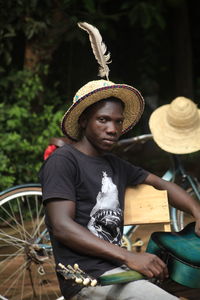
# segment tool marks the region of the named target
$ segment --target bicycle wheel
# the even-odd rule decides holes
[[[57,280],[55,273],[54,261],[49,236],[44,224],[43,206],[41,199],[41,188],[37,185],[26,185],[22,186],[17,186],[0,194],[0,299],[13,300],[40,300],[44,300],[49,299],[54,300],[60,298],[60,293]]]

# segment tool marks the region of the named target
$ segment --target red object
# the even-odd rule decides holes
[[[57,147],[54,145],[49,145],[46,149],[44,153],[44,160],[45,160],[59,147]]]

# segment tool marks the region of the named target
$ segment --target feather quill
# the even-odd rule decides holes
[[[108,64],[111,63],[110,57],[111,57],[110,53],[109,51],[106,55],[107,47],[103,41],[102,42],[102,37],[98,29],[92,25],[88,23],[84,22],[79,22],[77,23],[80,28],[84,30],[89,34],[89,38],[94,55],[99,65],[99,71],[98,76],[102,77],[106,77],[107,80],[109,80],[109,77],[108,77],[110,69],[109,70]]]

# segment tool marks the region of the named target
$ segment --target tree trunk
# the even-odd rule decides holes
[[[60,8],[58,4],[52,12],[52,18],[51,27],[41,36],[26,41],[24,59],[24,67],[29,69],[34,70],[40,62],[44,62],[49,63],[51,60],[54,52],[59,46],[63,36],[68,29],[68,21],[62,10]],[[55,0],[55,4],[57,3]]]

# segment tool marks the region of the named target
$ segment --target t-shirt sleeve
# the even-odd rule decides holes
[[[75,186],[76,170],[71,160],[64,156],[55,154],[55,155],[50,156],[41,169],[39,177],[40,177],[42,188],[43,201],[54,199],[63,199],[75,201],[76,200],[75,191]]]
[[[143,183],[145,179],[150,173],[142,168],[134,165],[128,162],[129,161],[124,161],[125,166],[126,170],[127,178],[127,186],[135,186],[135,185]]]

